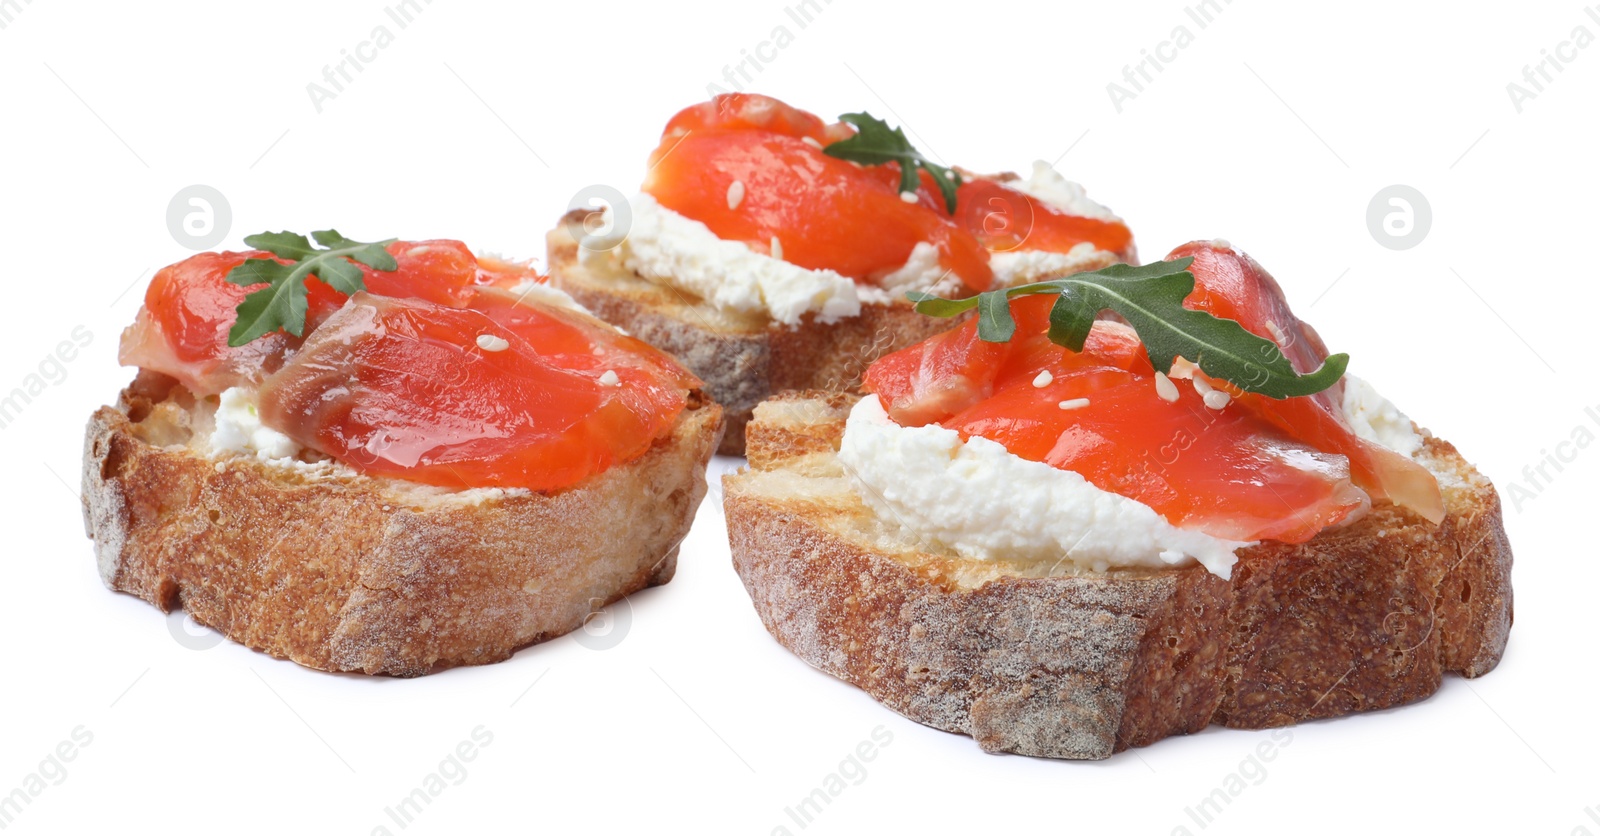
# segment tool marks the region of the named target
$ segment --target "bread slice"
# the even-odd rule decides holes
[[[416,676],[449,666],[500,662],[521,647],[571,632],[602,606],[642,588],[667,583],[674,574],[678,547],[706,490],[704,469],[721,436],[721,408],[696,394],[671,432],[641,457],[607,470],[569,489],[550,493],[485,489],[454,491],[355,473],[330,462],[284,466],[247,457],[208,458],[201,449],[214,409],[162,374],[145,371],[122,394],[118,406],[98,409],[87,425],[83,479],[84,519],[107,587],[146,599],[164,612],[183,606],[193,618],[252,648],[320,670]]]
[[[578,261],[578,245],[568,229],[581,224],[588,210],[580,209],[568,214],[546,237],[551,284],[567,292],[596,315],[672,355],[705,382],[707,394],[724,407],[728,429],[718,453],[744,456],[746,425],[756,404],[775,393],[794,390],[854,391],[865,369],[880,357],[950,329],[957,322],[918,314],[903,298],[887,303],[862,302],[860,315],[824,325],[808,314],[797,326],[787,326],[762,316],[751,316],[723,310],[675,288],[617,269],[602,274]],[[1100,252],[1084,261],[1082,269],[1098,269],[1119,261],[1120,256]]]
[[[746,431],[750,470],[725,477],[725,503],[733,561],[767,630],[808,664],[866,690],[883,704],[920,723],[973,736],[985,751],[1088,760],[1217,724],[1237,728],[1267,728],[1411,703],[1435,692],[1445,671],[1475,677],[1491,671],[1502,655],[1512,620],[1511,555],[1495,490],[1448,443],[1428,435],[1419,459],[1439,476],[1448,515],[1439,527],[1387,503],[1357,522],[1298,546],[1267,542],[1241,551],[1230,582],[1197,567],[1093,573],[969,560],[918,543],[873,513],[857,496],[836,454],[852,396],[808,393],[781,396],[760,405]]]

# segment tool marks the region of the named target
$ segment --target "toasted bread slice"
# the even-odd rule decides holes
[[[781,396],[760,405],[746,431],[750,470],[725,477],[725,506],[734,563],[767,630],[807,663],[855,685],[914,721],[974,737],[985,751],[1088,760],[1216,724],[1237,728],[1266,728],[1410,703],[1434,693],[1446,671],[1474,678],[1491,670],[1502,656],[1512,619],[1511,555],[1495,490],[1448,443],[1428,435],[1419,457],[1439,478],[1449,514],[1438,528],[1392,504],[1299,546],[1268,542],[1241,551],[1230,581],[1197,567],[1101,572],[970,560],[915,542],[896,525],[878,518],[857,496],[836,454],[852,396],[809,393]]]
[[[521,647],[571,632],[600,607],[644,587],[667,583],[674,574],[678,547],[705,492],[705,467],[721,436],[721,409],[696,393],[669,435],[638,459],[617,465],[566,490],[549,493],[487,489],[455,491],[356,473],[328,462],[287,466],[243,456],[213,459],[202,452],[213,409],[165,376],[145,371],[122,394],[118,406],[98,409],[87,426],[83,480],[84,519],[107,587],[143,598],[164,611],[185,607],[193,618],[252,648],[320,670],[415,676],[450,666],[499,662]]]
[[[603,275],[578,261],[578,243],[567,230],[573,224],[581,224],[587,210],[573,211],[546,236],[551,281],[598,316],[674,356],[707,384],[707,394],[724,407],[728,429],[718,453],[743,456],[745,449],[745,427],[756,404],[775,393],[794,390],[854,391],[864,370],[876,359],[950,329],[957,321],[920,315],[903,298],[887,303],[862,302],[860,315],[824,325],[809,314],[796,326],[787,326],[767,318],[726,311],[670,286],[618,270]],[[1097,252],[1081,269],[1097,269],[1117,262],[1122,256]]]

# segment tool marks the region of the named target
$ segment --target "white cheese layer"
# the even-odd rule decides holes
[[[1106,256],[1091,243],[1081,242],[1065,253],[1023,249],[990,253],[990,266],[994,274],[996,286],[1008,287],[1040,281],[1099,268],[1105,265]]]
[[[1374,442],[1414,459],[1423,446],[1423,439],[1417,432],[1413,421],[1374,389],[1368,382],[1347,373],[1344,380],[1343,412],[1357,437]]]
[[[998,286],[1013,286],[1039,281],[1106,266],[1111,257],[1088,242],[1082,242],[1066,253],[1024,249],[990,252],[990,265]],[[1080,184],[1068,180],[1045,161],[1035,161],[1030,177],[1006,182],[1006,186],[1073,215],[1109,221],[1121,221],[1110,209],[1088,198],[1086,191]]]
[[[555,307],[570,309],[593,316],[592,312],[564,291],[547,283],[528,280],[519,283],[510,289],[510,293],[517,294],[519,299]]]
[[[794,326],[805,313],[814,313],[824,324],[859,314],[860,304],[854,281],[832,270],[810,270],[753,250],[741,242],[719,239],[706,225],[661,206],[651,195],[641,193],[630,201],[632,222],[623,241],[612,250],[579,249],[579,260],[586,265],[619,259],[621,266],[649,280],[662,282],[704,299],[715,306],[747,313],[762,313],[779,322]]]
[[[1088,198],[1086,191],[1080,184],[1066,179],[1047,162],[1040,160],[1034,162],[1032,172],[1027,179],[1018,179],[1005,183],[1008,187],[1023,192],[1036,199],[1053,205],[1073,215],[1110,221],[1120,220],[1110,209]]]
[[[938,248],[927,242],[917,242],[903,266],[879,278],[877,284],[881,289],[892,297],[900,298],[906,290],[929,290],[944,280],[953,279],[955,284],[960,285],[959,279],[940,265]]]
[[[302,449],[291,438],[261,423],[261,416],[256,410],[256,391],[244,386],[235,386],[223,392],[216,411],[216,429],[211,430],[210,453],[242,453],[266,460],[277,458],[293,458]]]
[[[245,387],[232,387],[221,393],[219,405],[215,415],[215,427],[208,439],[208,450],[212,456],[226,453],[252,455],[264,461],[296,457],[301,450],[300,446],[288,436],[263,425],[259,417],[255,390]]]
[[[859,496],[883,519],[898,522],[912,537],[925,537],[970,559],[1068,563],[1099,572],[1115,567],[1158,567],[1195,561],[1225,580],[1230,576],[1236,550],[1252,543],[1230,541],[1175,526],[1144,503],[1096,488],[1079,474],[1018,457],[996,442],[976,436],[964,442],[956,432],[934,425],[911,428],[894,423],[875,394],[860,401],[849,414],[839,453]],[[1343,413],[1357,436],[1414,458],[1424,442],[1412,421],[1366,381],[1346,375]]]
[[[899,523],[911,537],[925,537],[967,558],[982,560],[1004,559],[1075,566],[1099,572],[1115,567],[1164,567],[1196,561],[1221,578],[1228,578],[1236,560],[1235,551],[1251,543],[1231,541],[1174,526],[1146,504],[1095,487],[1079,474],[1018,457],[995,441],[975,436],[963,442],[956,432],[939,426],[903,427],[890,420],[877,396],[869,396],[856,403],[846,423],[839,454],[859,495],[882,519]]]

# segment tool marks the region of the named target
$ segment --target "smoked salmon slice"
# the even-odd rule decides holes
[[[1292,437],[1319,449],[1348,457],[1354,482],[1376,500],[1387,500],[1412,510],[1436,525],[1446,513],[1436,478],[1420,464],[1395,451],[1356,436],[1346,420],[1342,405],[1344,385],[1342,380],[1330,388],[1312,396],[1276,400],[1256,394],[1234,393],[1241,404]],[[1301,375],[1318,369],[1330,353],[1317,332],[1293,313],[1279,284],[1255,260],[1224,243],[1196,241],[1176,248],[1167,260],[1194,257],[1189,269],[1195,278],[1195,287],[1184,306],[1237,321],[1252,333],[1274,342]]]
[[[452,488],[499,487],[557,490],[640,455],[673,427],[700,381],[665,354],[574,309],[541,301],[518,288],[543,279],[527,265],[474,256],[460,241],[436,240],[390,243],[398,269],[385,272],[362,266],[366,291],[348,297],[314,278],[308,281],[306,334],[302,340],[279,330],[237,348],[226,345],[238,304],[252,290],[226,282],[228,271],[262,252],[201,254],[157,272],[134,325],[123,334],[120,361],[174,376],[198,396],[214,395],[234,386],[257,387],[257,409],[265,425],[362,472]]]
[[[884,358],[867,371],[863,388],[879,395],[892,418],[906,426],[937,423],[966,437],[979,436],[998,442],[1020,457],[1077,472],[1099,488],[1143,502],[1175,524],[1229,540],[1303,542],[1365,507],[1368,497],[1351,482],[1347,459],[1294,439],[1252,412],[1235,406],[1212,410],[1189,384],[1178,385],[1175,401],[1163,397],[1139,338],[1125,324],[1097,322],[1081,353],[1048,342],[1048,312],[1054,297],[1030,296],[1012,301],[1017,334],[1005,344],[978,341],[975,321]]]
[[[133,324],[122,336],[119,355],[120,363],[172,375],[198,396],[213,395],[233,386],[259,383],[262,375],[276,369],[286,351],[300,340],[279,331],[238,347],[228,347],[228,332],[236,318],[235,307],[254,289],[228,283],[225,275],[248,259],[273,257],[262,251],[200,253],[158,271],[147,288],[144,303]],[[525,281],[541,281],[538,273],[527,266],[492,258],[479,259],[459,240],[396,241],[387,247],[399,266],[393,271],[379,271],[358,263],[368,292],[400,298],[420,298],[453,307],[465,307],[480,285],[511,287]],[[344,304],[347,296],[314,277],[307,281],[307,333]]]
[[[717,128],[694,131],[666,145],[642,187],[664,207],[704,224],[721,239],[739,241],[755,250],[809,269],[829,269],[867,285],[904,266],[918,243],[927,242],[938,249],[939,263],[975,291],[987,288],[993,279],[985,251],[976,238],[923,205],[904,201],[896,187],[862,166],[829,156],[799,137],[750,129]],[[737,202],[729,197],[730,189],[743,195]]]
[[[566,323],[540,323],[547,314],[528,305],[523,328],[508,327],[482,311],[445,307],[419,299],[401,299],[358,293],[319,327],[281,370],[264,381],[259,394],[262,421],[302,444],[366,472],[448,487],[515,487],[552,491],[639,455],[672,426],[687,400],[679,379],[665,379],[652,365],[613,355],[590,339],[580,368],[570,363],[573,353],[528,341],[546,327],[561,331]]]
[[[956,223],[976,237],[984,248],[991,252],[1030,250],[1066,253],[1087,242],[1096,249],[1119,254],[1132,251],[1132,233],[1122,221],[1076,215],[1050,202],[1038,199],[1002,180],[967,176],[957,190]],[[923,171],[919,195],[925,205],[937,211],[944,204],[930,175]]]
[[[829,269],[869,286],[905,265],[918,243],[934,246],[941,267],[975,293],[989,288],[993,281],[988,252],[1019,249],[1068,252],[1083,242],[1114,253],[1131,252],[1132,234],[1120,221],[1081,217],[992,179],[964,175],[952,215],[928,172],[919,172],[921,185],[909,200],[900,193],[899,163],[864,166],[827,155],[824,146],[855,136],[855,128],[845,123],[825,123],[821,118],[772,98],[753,94],[726,94],[682,110],[670,120],[654,153],[643,186],[662,206],[706,225],[719,238],[742,242],[754,250],[809,269]]]
[[[276,369],[293,338],[282,332],[274,332],[240,347],[228,347],[228,331],[236,317],[235,309],[250,290],[224,281],[224,275],[250,258],[268,255],[260,251],[201,253],[159,270],[152,279],[134,323],[121,335],[119,354],[120,364],[153,370],[171,376],[199,396],[216,395],[230,387],[258,383],[265,374]]]

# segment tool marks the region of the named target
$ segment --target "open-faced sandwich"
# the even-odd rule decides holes
[[[706,383],[708,394],[727,409],[728,430],[721,452],[742,454],[745,424],[756,404],[774,392],[799,389],[853,390],[869,362],[949,327],[913,312],[903,293],[914,290],[957,297],[1132,260],[1135,248],[1127,226],[1043,162],[1029,176],[981,176],[940,166],[920,155],[901,132],[861,112],[833,124],[764,95],[727,94],[683,110],[670,120],[652,156],[641,194],[587,226],[591,210],[575,209],[547,236],[552,281],[600,316],[676,356]],[[608,232],[589,235],[590,225]]]
[[[909,719],[975,737],[984,750],[1064,758],[1095,758],[1209,725],[1262,728],[1405,704],[1433,694],[1446,671],[1477,677],[1498,664],[1512,620],[1511,555],[1495,490],[1451,445],[1421,429],[1363,381],[1343,374],[1346,362],[1292,313],[1278,284],[1254,261],[1220,241],[1188,244],[1153,266],[1112,268],[959,302],[919,296],[918,309],[943,317],[976,307],[977,319],[879,360],[865,373],[864,396],[795,392],[761,403],[747,431],[750,470],[726,477],[726,509],[734,563],[767,630],[807,663],[858,686]]]
[[[169,611],[178,607],[239,643],[316,669],[411,676],[450,666],[500,661],[522,646],[570,632],[607,602],[673,577],[677,548],[705,491],[704,469],[721,436],[721,410],[702,394],[702,383],[669,357],[593,317],[527,267],[479,256],[451,240],[363,244],[325,230],[314,235],[262,234],[245,239],[256,251],[199,254],[156,273],[134,324],[122,336],[120,359],[140,371],[114,407],[100,408],[88,422],[83,479],[84,514],[104,583]]]

